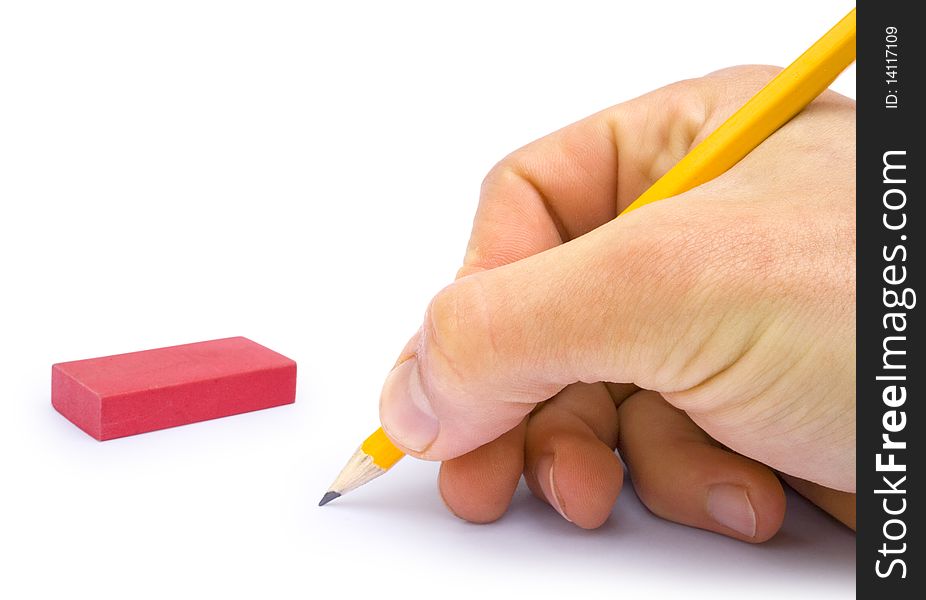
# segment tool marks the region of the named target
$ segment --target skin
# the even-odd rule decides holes
[[[433,298],[420,329],[408,343],[383,387],[380,418],[388,435],[411,456],[441,461],[440,493],[451,512],[471,522],[490,522],[504,515],[522,473],[534,494],[580,528],[595,528],[606,522],[622,488],[624,458],[638,496],[656,516],[750,542],[766,541],[779,530],[786,506],[780,475],[800,493],[851,528],[855,520],[855,103],[828,91],[724,175],[687,193],[646,206],[615,220],[616,215],[776,74],[777,67],[736,67],[669,86],[601,112],[521,148],[502,160],[486,177],[465,258],[456,281]]]

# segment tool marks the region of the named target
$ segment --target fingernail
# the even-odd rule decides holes
[[[439,433],[439,422],[421,385],[417,359],[413,357],[394,368],[385,381],[382,393],[380,414],[383,427],[390,437],[409,450],[421,452],[431,445]]]
[[[572,521],[567,515],[564,508],[563,503],[556,487],[554,471],[554,461],[553,456],[544,456],[538,460],[535,475],[542,490],[547,500],[557,511],[563,518],[572,523]]]
[[[707,511],[716,522],[745,536],[752,538],[756,533],[756,514],[745,487],[731,484],[717,484],[709,488],[707,496]]]

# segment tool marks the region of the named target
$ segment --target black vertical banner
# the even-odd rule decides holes
[[[858,598],[913,598],[926,581],[926,567],[923,563],[923,497],[914,490],[924,488],[924,395],[926,391],[926,362],[922,302],[926,302],[922,283],[926,277],[923,250],[926,227],[923,125],[926,102],[919,79],[926,76],[926,62],[923,57],[926,23],[913,14],[919,3],[893,0],[866,0],[859,3],[857,17],[857,320],[857,512]]]

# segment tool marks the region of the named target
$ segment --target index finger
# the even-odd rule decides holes
[[[739,104],[773,77],[777,69],[762,67],[727,69],[704,78],[679,82],[595,114],[520,148],[499,162],[485,178],[463,266],[457,277],[510,263],[543,251],[580,236],[612,219],[687,153],[691,147],[731,113]]]

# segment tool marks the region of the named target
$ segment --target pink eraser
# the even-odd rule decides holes
[[[287,404],[295,402],[296,362],[244,337],[230,338],[56,364],[52,368],[52,404],[56,410],[88,434],[101,441]]]

